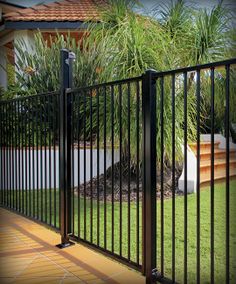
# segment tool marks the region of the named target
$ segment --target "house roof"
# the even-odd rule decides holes
[[[99,8],[105,5],[105,0],[65,0],[63,1],[56,1],[52,3],[35,6],[29,7],[31,8],[21,9],[17,11],[5,14],[4,16],[5,22],[76,22],[95,21],[99,21],[99,17],[100,13]]]
[[[7,3],[3,3],[5,2],[0,1],[0,10],[2,11],[3,15],[8,14],[6,13],[11,13],[19,10],[22,9],[24,9],[19,6],[14,5]]]

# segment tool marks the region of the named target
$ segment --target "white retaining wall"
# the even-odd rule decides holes
[[[38,188],[59,188],[59,150],[51,151],[48,149],[36,152],[36,150],[30,150],[0,149],[0,189],[8,189],[13,188],[22,189],[37,189],[37,178],[38,180]],[[86,149],[85,154],[83,149],[78,149],[74,149],[74,166],[72,174],[74,174],[74,186],[84,183],[84,157],[86,160],[86,181],[90,181],[90,149]],[[93,177],[97,177],[97,149],[93,149],[92,152],[93,160],[92,165]],[[102,148],[99,152],[99,174],[104,174],[104,151]],[[111,166],[112,158],[111,149],[106,149],[106,170]],[[119,149],[114,149],[114,163],[119,162]],[[79,170],[78,168],[78,150],[80,151],[80,159]],[[78,172],[79,171],[80,178],[78,182]],[[54,154],[55,156],[55,169],[54,166]],[[49,160],[51,156],[51,165]],[[15,164],[11,164],[13,160]],[[42,169],[40,168],[42,163]],[[54,181],[54,176],[56,177]]]
[[[197,174],[197,160],[195,155],[189,146],[187,146],[187,192],[190,193],[196,192]],[[179,179],[178,186],[180,191],[184,191],[184,177],[185,173],[184,168],[184,163],[183,166],[183,170],[181,175]],[[184,153],[184,148],[182,145],[182,150]]]

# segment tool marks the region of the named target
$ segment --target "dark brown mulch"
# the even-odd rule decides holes
[[[101,174],[98,180],[95,176],[92,180],[80,185],[79,188],[80,193],[80,197],[84,197],[84,193],[87,198],[91,198],[91,195],[96,201],[97,197],[97,189],[99,189],[99,200],[104,200],[104,184],[106,184],[106,200],[111,202],[112,198],[112,175],[111,168],[109,168],[106,173],[106,180],[104,174]],[[137,176],[133,170],[131,170],[130,183],[129,182],[127,167],[122,167],[122,182],[121,186],[122,190],[122,200],[127,202],[128,198],[128,192],[130,192],[130,201],[136,201],[138,195],[140,200],[142,199],[142,180],[140,176],[137,182]],[[163,179],[164,197],[166,199],[172,197],[172,172],[170,167],[166,167],[164,173]],[[114,183],[113,187],[114,201],[120,201],[120,187],[119,162],[114,169]],[[178,180],[181,174],[182,170],[182,166],[177,165],[175,171],[175,195],[183,195],[183,193],[178,190]],[[157,170],[157,189],[156,193],[157,199],[161,199],[161,188],[160,183],[161,181],[160,170]],[[75,194],[78,195],[78,187],[75,187],[74,190]]]

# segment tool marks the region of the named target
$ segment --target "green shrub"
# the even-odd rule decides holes
[[[11,86],[15,84],[15,66],[9,63],[7,65],[7,72],[8,86]]]

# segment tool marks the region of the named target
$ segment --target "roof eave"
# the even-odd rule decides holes
[[[17,4],[11,3],[0,0],[0,4],[6,5],[18,8],[22,8],[23,9],[27,7],[19,4]]]
[[[0,24],[0,32],[4,30],[5,30],[5,24]]]
[[[88,24],[84,22],[80,21],[32,21],[5,21],[4,25],[6,30],[7,29],[21,30],[26,29],[74,29],[86,29],[88,26]]]

